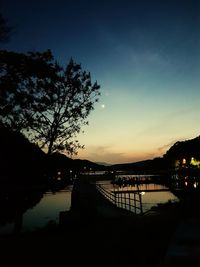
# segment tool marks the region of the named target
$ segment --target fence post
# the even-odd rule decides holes
[[[137,206],[136,201],[136,193],[134,193],[134,203],[135,211],[135,215],[137,213],[136,204]]]
[[[129,205],[129,210],[131,210],[131,206],[130,193],[128,193]]]
[[[142,197],[140,193],[139,193],[140,207],[140,213],[143,214],[142,200]]]

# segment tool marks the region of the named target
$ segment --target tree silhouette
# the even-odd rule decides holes
[[[170,148],[165,154],[163,157],[167,160],[172,163],[173,165],[176,160],[183,161],[183,159],[185,159],[187,163],[187,164],[191,162],[191,158],[194,158],[199,161],[200,159],[199,153],[200,147],[200,136],[197,137],[193,139],[183,141],[179,141],[177,142],[172,146]]]
[[[55,60],[50,50],[40,53],[35,53],[31,52],[24,54],[4,51],[0,51],[0,120],[5,126],[24,133],[31,141],[35,142],[41,147],[46,147],[49,155],[55,151],[64,150],[71,154],[76,153],[78,148],[82,147],[75,138],[84,124],[88,124],[87,118],[90,112],[94,107],[94,103],[98,100],[100,87],[96,82],[92,84],[90,73],[82,70],[81,65],[76,63],[71,59],[68,65],[65,67],[60,66]]]

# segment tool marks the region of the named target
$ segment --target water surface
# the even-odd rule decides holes
[[[134,208],[129,206],[129,204],[134,207],[135,203],[134,200],[135,196],[134,195],[134,191],[140,192],[136,194],[136,199],[138,200],[137,205],[142,205],[142,209],[144,213],[145,212],[149,211],[152,207],[154,207],[158,206],[158,204],[163,204],[169,202],[176,202],[180,200],[166,187],[167,186],[156,184],[151,184],[129,185],[121,186],[114,184],[112,184],[111,181],[98,181],[98,185],[99,183],[103,188],[112,193],[116,193],[117,191],[117,194],[116,194],[120,201],[121,201],[121,197],[126,199],[127,200],[122,199],[122,203],[118,205],[118,198],[116,201],[118,206],[123,208],[128,209],[134,212],[139,213],[139,209],[135,210]],[[141,203],[138,202],[141,201]]]
[[[20,218],[20,231],[23,232],[31,231],[42,228],[46,226],[51,223],[58,224],[59,222],[59,213],[62,211],[66,211],[70,210],[71,204],[71,194],[72,186],[68,186],[63,190],[54,193],[50,191],[45,192],[39,202],[34,206],[32,206],[19,216]],[[0,234],[6,234],[13,233],[16,221],[10,221],[0,227]]]
[[[36,206],[31,209],[27,210],[23,217],[23,231],[34,230],[38,228],[41,228],[45,226],[49,223],[59,223],[59,213],[62,211],[66,211],[70,210],[71,204],[71,187],[69,187],[64,190],[54,193],[50,192],[46,192],[41,200]]]

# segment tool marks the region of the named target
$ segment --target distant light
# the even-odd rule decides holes
[[[185,186],[189,185],[188,184],[187,180],[185,183]]]
[[[193,184],[194,188],[197,188],[197,183],[196,182]]]
[[[143,191],[139,193],[142,195],[145,195],[145,192]]]
[[[184,163],[182,164],[186,164],[186,159],[184,158],[182,162]]]
[[[101,107],[102,108],[104,109],[105,108],[105,104],[102,104]]]

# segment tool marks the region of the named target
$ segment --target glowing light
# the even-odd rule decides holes
[[[178,167],[180,164],[179,160],[176,160],[175,163],[175,167]]]
[[[183,164],[186,164],[186,160],[185,157],[182,161]]]
[[[143,191],[139,194],[144,195],[145,195],[145,191],[144,193]]]
[[[103,110],[105,108],[105,104],[102,104],[101,107]]]
[[[196,182],[193,184],[194,188],[197,188],[197,183]]]
[[[200,163],[200,161],[197,160],[193,157],[191,157],[190,165],[191,163],[191,165],[199,167]]]
[[[185,183],[185,186],[189,185],[188,184],[187,180]]]

